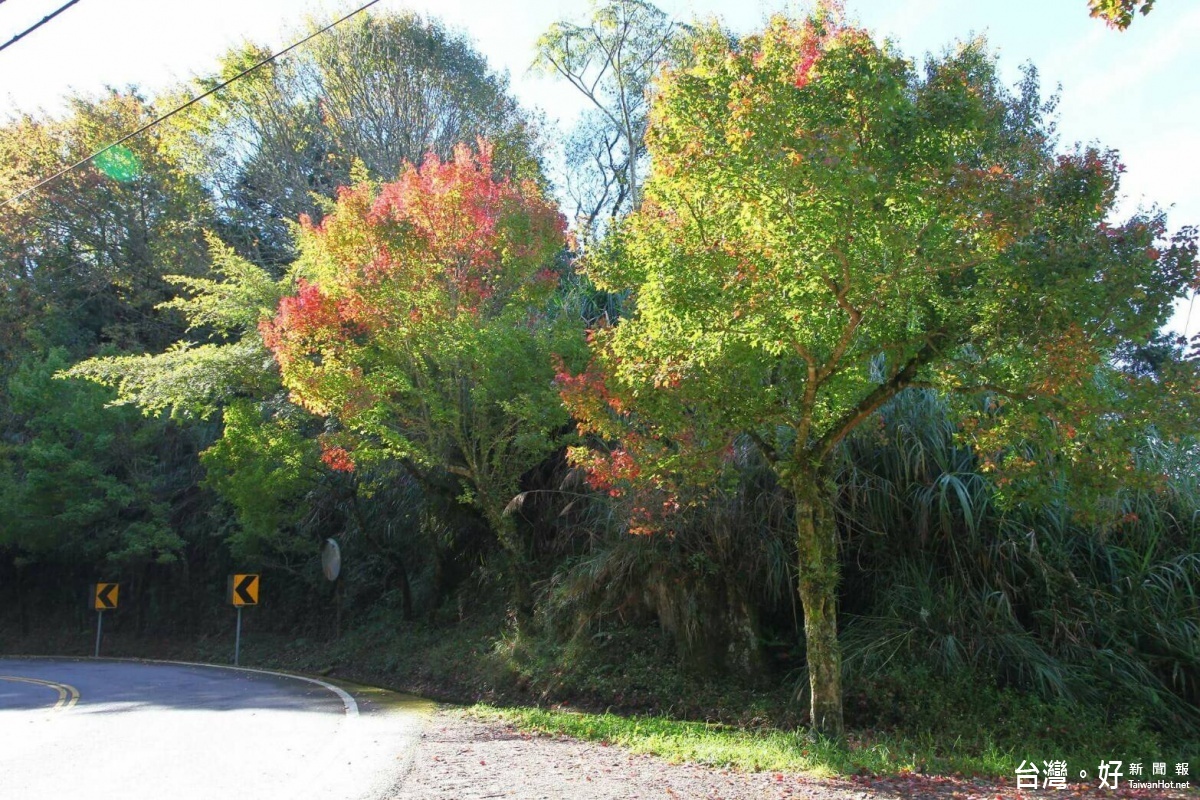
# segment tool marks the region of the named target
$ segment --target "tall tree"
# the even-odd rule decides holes
[[[410,14],[366,15],[312,42],[310,76],[321,97],[321,111],[336,152],[344,159],[361,161],[372,179],[394,181],[406,163],[419,163],[429,152],[448,160],[459,144],[483,138],[491,143],[493,164],[500,172],[521,179],[541,180],[537,132],[534,120],[509,93],[507,76],[492,71],[483,56],[462,36],[449,33],[441,24]],[[346,172],[341,183],[352,177]]]
[[[465,39],[411,13],[361,16],[319,37],[288,56],[259,68],[188,113],[181,135],[193,151],[201,174],[214,188],[227,224],[224,236],[242,254],[279,270],[296,256],[290,226],[302,213],[319,219],[322,197],[332,199],[337,187],[352,183],[355,177],[393,181],[405,162],[419,162],[428,152],[449,159],[456,144],[485,137],[494,143],[496,167],[520,177],[541,179],[536,123],[510,95],[506,78],[490,70],[484,58]],[[199,81],[206,89],[261,60],[270,52],[259,45],[246,45],[227,52],[216,74]]]
[[[202,232],[212,221],[210,199],[188,172],[187,164],[158,130],[152,130],[128,148],[117,149],[0,209],[0,302],[12,326],[1,337],[8,348],[33,330],[43,343],[66,346],[81,354],[103,343],[134,350],[160,348],[179,335],[178,321],[153,312],[153,306],[171,295],[161,275],[166,264],[176,273],[199,274],[208,267]],[[26,114],[0,128],[0,200],[14,197],[41,179],[103,147],[153,118],[155,108],[137,93],[112,93],[97,99],[72,97],[66,115],[57,119]]]
[[[155,307],[174,293],[162,275],[164,266],[192,276],[208,269],[202,231],[213,220],[208,196],[158,128],[126,146],[113,150],[0,208],[0,519],[0,546],[18,562],[55,561],[60,568],[93,568],[103,563],[145,566],[174,559],[183,545],[176,507],[197,467],[194,443],[177,429],[107,405],[113,393],[96,386],[63,385],[52,376],[78,358],[111,348],[140,351],[162,348],[182,333],[181,320]],[[134,92],[110,92],[95,98],[71,96],[61,117],[23,114],[0,127],[0,201],[14,197],[43,178],[105,146],[154,118],[156,107]]]
[[[570,351],[577,343],[569,325],[551,313],[550,298],[559,281],[555,266],[564,249],[563,220],[534,183],[494,177],[491,148],[483,143],[477,155],[461,145],[447,163],[430,154],[421,167],[408,166],[397,182],[377,187],[365,183],[341,192],[336,206],[320,225],[305,222],[300,239],[302,255],[295,268],[296,294],[282,299],[275,317],[262,325],[263,339],[274,355],[293,400],[332,424],[323,441],[323,461],[337,471],[394,459],[420,474],[445,470],[462,481],[461,499],[482,513],[510,557],[516,588],[523,586],[525,552],[506,508],[517,492],[520,476],[550,454],[567,419],[553,387],[552,352]]]
[[[535,67],[564,78],[591,102],[569,141],[567,157],[571,168],[567,183],[576,203],[576,221],[582,232],[593,233],[603,214],[614,218],[638,206],[645,159],[644,140],[649,104],[648,89],[659,68],[677,54],[679,36],[685,29],[652,4],[641,0],[615,0],[593,3],[590,21],[583,25],[563,21],[554,24],[537,42]]]
[[[694,37],[693,63],[661,77],[647,137],[653,167],[643,203],[589,263],[588,273],[603,290],[633,292],[634,312],[613,327],[594,332],[595,361],[588,373],[561,376],[563,395],[584,430],[617,445],[610,451],[575,450],[574,459],[590,468],[596,485],[654,493],[636,527],[653,530],[653,512],[672,510],[672,485],[716,475],[738,441],[754,441],[794,500],[813,726],[837,735],[843,726],[837,619],[839,536],[833,513],[833,461],[840,442],[906,387],[927,386],[961,401],[968,434],[1005,487],[1040,486],[1038,471],[1069,468],[1088,474],[1066,506],[1085,510],[1090,488],[1132,479],[1137,467],[1131,444],[1145,436],[1163,436],[1197,410],[1196,365],[1179,362],[1153,379],[1123,367],[1122,347],[1150,341],[1189,282],[1197,281],[1193,230],[1167,241],[1162,215],[1141,213],[1121,224],[1110,223],[1122,168],[1113,153],[1089,148],[1056,154],[1032,72],[1015,93],[1005,89],[982,42],[966,43],[918,73],[907,59],[822,10],[802,22],[775,17],[763,32],[735,42],[714,26]],[[1020,443],[1033,440],[1056,456],[1035,461]]]

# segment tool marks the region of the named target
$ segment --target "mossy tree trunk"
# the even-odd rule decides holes
[[[794,488],[796,499],[799,589],[804,617],[807,661],[811,699],[811,723],[816,732],[839,738],[844,732],[841,680],[841,655],[837,632],[837,593],[840,576],[837,529],[829,500],[821,491],[814,475],[798,479]]]
[[[484,515],[493,531],[503,551],[503,573],[508,586],[511,608],[519,628],[526,628],[533,615],[532,564],[526,549],[526,543],[514,519],[509,515],[505,514],[502,506],[484,505]]]

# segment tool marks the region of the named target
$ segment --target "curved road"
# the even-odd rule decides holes
[[[369,800],[386,797],[400,785],[432,703],[366,687],[348,692],[331,684],[290,676],[210,666],[112,660],[0,658],[0,798],[7,800],[55,800],[59,798],[128,798],[132,800],[239,797],[257,800]]]

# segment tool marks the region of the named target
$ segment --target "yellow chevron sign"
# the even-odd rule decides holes
[[[119,583],[98,583],[93,586],[92,607],[96,610],[108,610],[117,608],[118,604],[119,587]]]
[[[230,602],[235,606],[257,605],[259,601],[259,588],[260,574],[234,574],[231,578],[229,585]]]

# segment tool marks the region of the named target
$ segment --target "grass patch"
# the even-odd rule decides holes
[[[480,704],[467,709],[467,714],[482,719],[507,722],[525,730],[617,744],[634,752],[658,756],[673,762],[688,762],[753,771],[759,770],[801,772],[822,776],[830,776],[845,772],[847,751],[825,739],[804,733],[790,733],[776,730],[749,731],[718,724],[675,720],[664,717],[644,716],[626,717],[614,714],[512,707],[504,708]]]
[[[1153,742],[1131,738],[1128,743],[1139,750],[1154,746],[1155,752],[1115,752],[1099,742],[1072,745],[1041,732],[1030,731],[1024,743],[1006,741],[985,733],[972,738],[922,733],[858,731],[850,733],[841,743],[801,730],[747,729],[718,724],[678,720],[660,716],[627,716],[556,709],[478,705],[466,709],[466,714],[481,719],[506,722],[524,730],[616,744],[638,753],[657,756],[672,762],[688,762],[747,771],[793,772],[819,777],[865,774],[878,775],[933,774],[1012,779],[1016,767],[1025,759],[1065,758],[1070,764],[1093,766],[1103,760],[1168,760]]]
[[[658,756],[672,762],[687,762],[748,771],[794,772],[819,777],[864,773],[887,775],[920,772],[930,772],[1011,777],[1013,753],[990,747],[976,754],[940,752],[936,742],[892,734],[877,735],[851,734],[841,743],[804,731],[748,730],[718,724],[684,721],[652,716],[625,717],[609,713],[600,714],[532,708],[502,708],[476,704],[467,713],[478,718],[508,722],[521,729],[621,745],[634,752]]]

